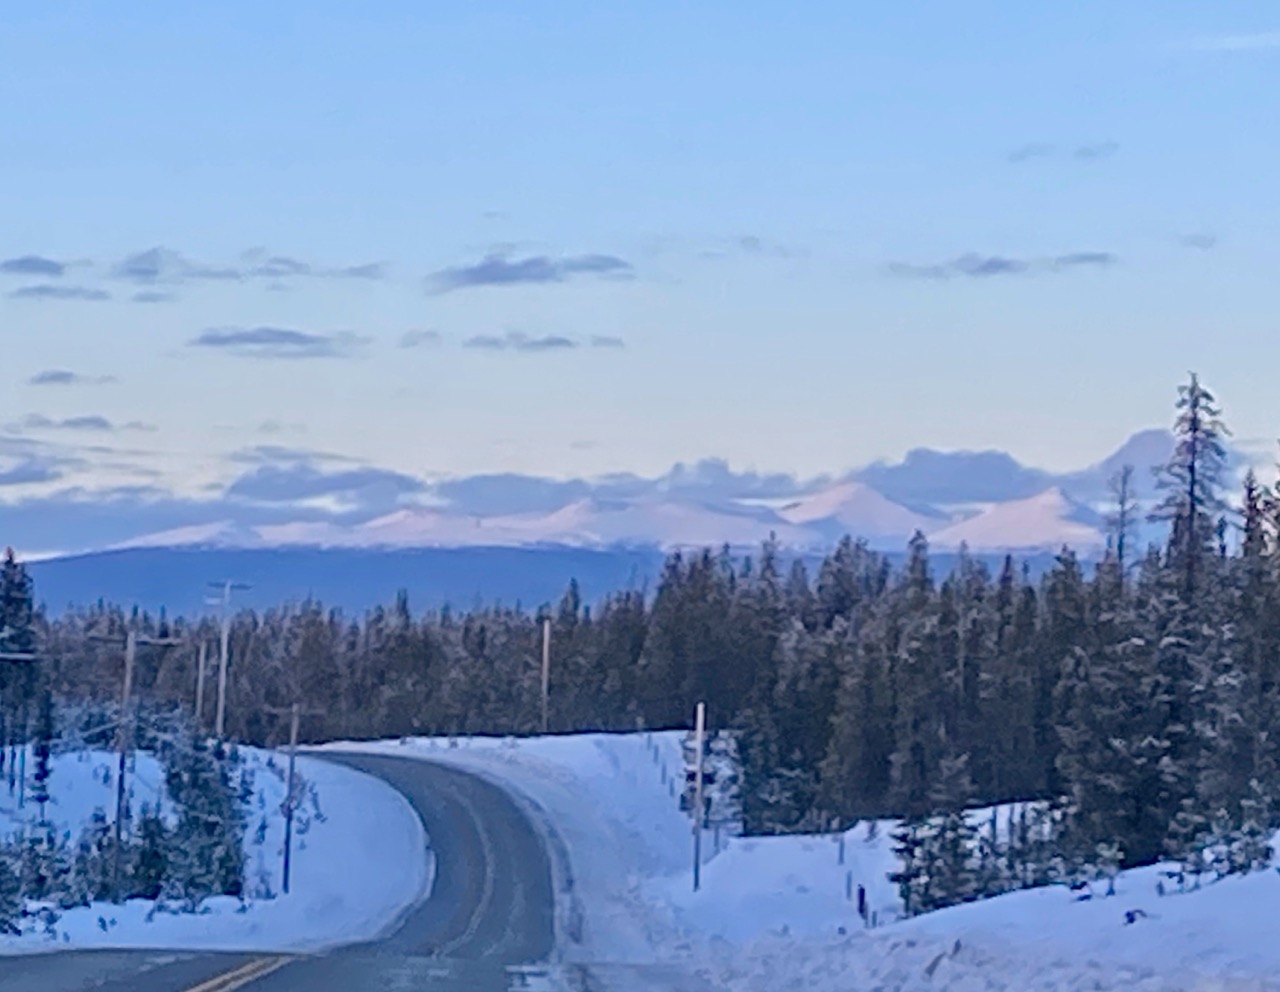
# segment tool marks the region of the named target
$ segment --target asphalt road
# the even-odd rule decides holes
[[[74,952],[0,959],[0,992],[230,992],[241,989],[253,992],[506,992],[515,989],[557,989],[561,982],[539,964],[550,958],[554,943],[554,886],[548,856],[541,839],[521,809],[502,789],[472,775],[430,762],[379,756],[326,754],[326,758],[381,777],[403,793],[422,817],[437,857],[436,878],[432,897],[411,909],[391,935],[377,942],[350,946],[320,955],[284,959],[269,955],[184,954],[169,952]]]

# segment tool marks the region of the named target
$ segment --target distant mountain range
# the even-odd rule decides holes
[[[411,503],[369,518],[282,518],[278,506],[272,519],[260,522],[247,514],[139,534],[111,545],[115,548],[194,546],[230,548],[313,547],[367,549],[560,546],[584,548],[639,547],[671,548],[710,545],[753,546],[773,535],[781,545],[800,551],[817,551],[847,533],[865,539],[878,550],[900,549],[919,530],[941,549],[967,545],[973,551],[1053,552],[1066,543],[1086,553],[1105,544],[1104,509],[1110,479],[1122,465],[1134,465],[1137,498],[1152,497],[1155,467],[1168,460],[1174,441],[1168,431],[1150,430],[1136,434],[1111,456],[1079,471],[1057,474],[1025,466],[1004,452],[943,452],[917,448],[898,463],[879,462],[841,477],[801,481],[786,475],[733,472],[724,462],[713,460],[676,467],[657,479],[620,474],[592,480],[557,480],[513,474],[478,476],[444,482],[434,489],[428,505]]]
[[[733,471],[721,460],[678,466],[659,478],[619,475],[590,480],[557,480],[510,474],[469,477],[437,484],[420,501],[361,513],[321,513],[302,504],[225,499],[211,503],[67,504],[85,512],[64,517],[70,531],[85,521],[107,520],[127,537],[83,554],[53,557],[33,564],[39,599],[53,609],[103,599],[188,613],[201,611],[206,582],[229,577],[253,586],[240,601],[260,608],[310,596],[351,611],[387,602],[403,587],[417,607],[501,602],[531,606],[556,600],[574,577],[589,600],[621,588],[653,589],[666,552],[675,548],[729,545],[745,552],[774,534],[785,554],[816,562],[845,533],[898,558],[916,530],[928,535],[939,573],[948,570],[961,546],[996,569],[1003,554],[1012,553],[1038,573],[1065,544],[1089,558],[1105,546],[1108,481],[1123,465],[1133,465],[1136,498],[1149,502],[1154,494],[1154,467],[1167,461],[1174,441],[1166,431],[1140,432],[1104,460],[1075,472],[1053,473],[1025,466],[1005,453],[914,450],[897,463],[880,462],[842,476],[801,481],[786,475]],[[21,533],[31,507],[0,508],[0,530]]]

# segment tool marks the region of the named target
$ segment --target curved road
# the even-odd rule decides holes
[[[437,859],[433,896],[410,910],[388,938],[317,955],[285,959],[270,956],[147,952],[79,952],[0,959],[0,992],[232,992],[361,992],[365,990],[437,990],[441,992],[504,992],[519,988],[555,988],[549,973],[538,982],[539,963],[548,960],[554,947],[554,888],[549,859],[540,836],[516,803],[499,787],[468,773],[431,762],[392,757],[328,753],[324,757],[382,778],[406,795],[423,820]]]

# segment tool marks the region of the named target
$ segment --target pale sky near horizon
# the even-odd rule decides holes
[[[649,475],[705,456],[809,477],[916,448],[1004,448],[1026,463],[1061,470],[1097,461],[1139,428],[1169,424],[1176,386],[1192,368],[1215,390],[1237,435],[1249,441],[1280,435],[1280,397],[1268,372],[1280,363],[1275,287],[1280,251],[1280,10],[1264,2],[897,3],[589,3],[231,2],[203,5],[47,0],[0,7],[0,91],[6,107],[0,161],[0,452],[33,480],[9,479],[7,499],[68,485],[160,485],[187,491],[236,475],[232,452],[263,444],[328,451],[424,478],[503,470],[564,477],[627,470]],[[36,478],[44,444],[76,448],[55,476]]]

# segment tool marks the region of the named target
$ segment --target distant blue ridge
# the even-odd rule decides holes
[[[588,549],[560,546],[399,549],[335,549],[315,548],[239,549],[194,547],[127,549],[38,561],[30,565],[38,601],[54,616],[73,606],[88,606],[101,599],[128,608],[136,607],[154,613],[164,607],[171,616],[204,614],[209,582],[230,579],[251,585],[236,596],[237,606],[262,610],[310,598],[354,616],[379,605],[391,605],[398,591],[405,589],[414,612],[445,606],[462,611],[481,605],[521,606],[530,610],[559,600],[572,578],[578,580],[584,602],[592,605],[611,593],[628,589],[654,593],[667,554],[658,548]],[[1053,556],[1044,553],[1015,558],[1038,576],[1053,564]],[[941,577],[953,569],[957,556],[941,552],[931,555],[935,575]],[[1004,554],[973,554],[996,574]],[[803,555],[814,579],[822,555]],[[895,565],[902,561],[905,553],[889,553]]]

